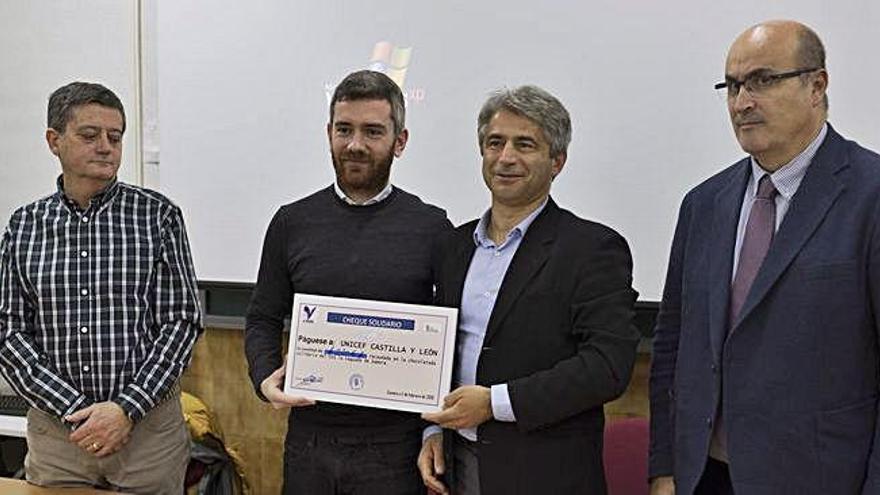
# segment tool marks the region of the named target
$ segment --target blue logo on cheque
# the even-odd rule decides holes
[[[364,384],[364,379],[362,375],[358,374],[352,374],[349,379],[349,385],[352,390],[359,390],[363,388]]]

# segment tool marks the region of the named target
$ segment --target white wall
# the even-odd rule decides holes
[[[880,68],[874,53],[880,41],[880,4],[870,0],[793,0],[716,3],[694,0],[660,2],[593,0],[585,2],[504,0],[430,2],[423,0],[288,2],[281,0],[166,0],[143,3],[142,25],[138,26],[140,0],[4,0],[0,7],[0,212],[5,220],[12,208],[51,191],[59,166],[43,142],[46,97],[55,87],[74,79],[101,81],[117,91],[128,109],[130,130],[126,133],[123,179],[161,189],[183,207],[201,280],[254,281],[265,227],[277,207],[325,186],[333,180],[325,133],[328,91],[348,72],[368,66],[374,44],[382,40],[413,49],[404,87],[410,95],[407,120],[412,137],[403,159],[394,163],[392,181],[445,208],[456,224],[479,215],[488,205],[488,195],[479,177],[475,127],[476,112],[489,91],[503,85],[534,83],[549,89],[568,106],[575,124],[568,164],[554,186],[554,198],[577,214],[609,224],[628,237],[635,257],[635,284],[643,300],[658,300],[678,204],[686,190],[742,155],[728,125],[724,100],[710,88],[723,74],[724,55],[732,39],[747,26],[768,18],[796,18],[815,27],[829,52],[831,119],[838,130],[868,146],[879,150]],[[145,170],[140,169],[140,141],[135,114],[143,107]],[[139,46],[139,26],[147,42]]]
[[[102,83],[117,93],[126,109],[128,127],[124,136],[123,163],[120,173],[122,180],[135,183],[139,182],[139,136],[137,40],[138,25],[137,2],[114,0],[3,0],[0,4],[0,133],[0,223],[5,226],[12,211],[17,207],[54,192],[56,178],[60,173],[60,164],[48,149],[44,138],[46,126],[46,108],[50,93],[64,84],[77,80]]]

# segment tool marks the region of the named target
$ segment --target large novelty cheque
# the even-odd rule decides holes
[[[301,294],[294,295],[285,385],[285,393],[317,400],[414,412],[434,412],[442,409],[442,400],[450,391],[458,310],[450,308]]]

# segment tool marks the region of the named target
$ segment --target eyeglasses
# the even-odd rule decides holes
[[[727,89],[727,98],[735,98],[739,93],[741,88],[745,88],[748,93],[753,96],[757,96],[769,89],[780,81],[814,71],[821,70],[820,66],[813,68],[807,68],[781,73],[770,73],[760,70],[749,74],[742,80],[737,80],[732,78],[728,78],[723,82],[715,84],[714,89],[719,90]]]

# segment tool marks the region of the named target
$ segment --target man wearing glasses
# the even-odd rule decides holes
[[[651,383],[651,494],[835,494],[880,493],[880,430],[877,426],[878,368],[878,327],[880,323],[880,156],[840,136],[826,121],[828,77],[822,43],[809,27],[790,21],[772,21],[749,28],[734,41],[727,58],[724,82],[715,87],[726,92],[733,129],[742,148],[750,155],[691,190],[683,200],[673,242],[663,299],[655,333]]]

